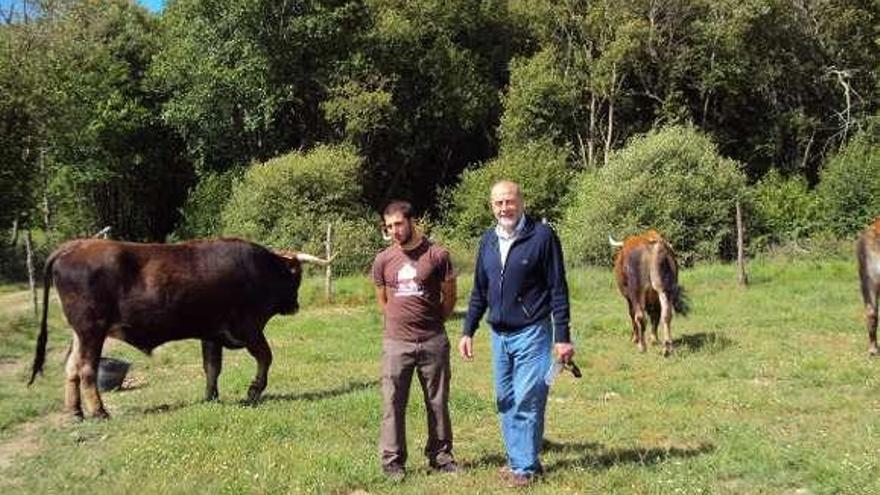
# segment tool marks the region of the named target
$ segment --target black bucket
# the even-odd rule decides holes
[[[100,391],[107,391],[119,389],[122,385],[124,379],[130,366],[130,362],[113,358],[103,357],[100,358],[97,376],[97,386]]]

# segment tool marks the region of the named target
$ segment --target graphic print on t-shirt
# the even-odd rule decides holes
[[[422,287],[416,282],[415,278],[417,273],[415,267],[409,263],[405,263],[400,269],[397,274],[397,286],[395,292],[395,296],[399,297],[404,296],[422,296],[423,292]]]

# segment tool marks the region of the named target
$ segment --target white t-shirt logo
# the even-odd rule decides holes
[[[409,263],[405,263],[400,269],[397,274],[397,282],[398,282],[395,295],[399,297],[404,296],[421,296],[423,293],[422,289],[415,280],[417,272],[415,267]]]

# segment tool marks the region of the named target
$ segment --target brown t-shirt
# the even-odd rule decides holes
[[[372,268],[372,277],[376,285],[385,288],[387,299],[385,314],[384,337],[413,342],[421,342],[444,332],[441,299],[441,283],[456,278],[448,251],[424,239],[419,245],[411,250],[405,251],[398,246],[390,246],[377,255]]]

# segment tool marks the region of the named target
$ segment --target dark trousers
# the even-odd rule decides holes
[[[450,345],[445,332],[423,342],[409,342],[383,338],[381,383],[383,406],[383,414],[379,444],[382,466],[395,464],[404,466],[407,458],[405,415],[413,372],[417,374],[423,392],[428,424],[428,437],[424,451],[431,465],[442,465],[452,461],[452,432],[448,404],[450,376]]]

